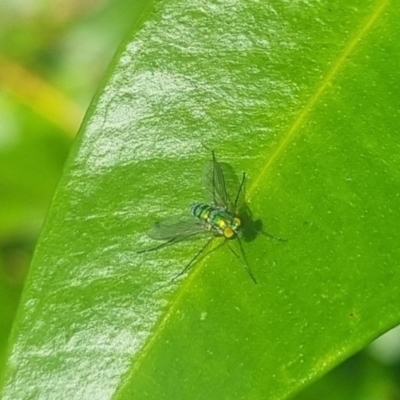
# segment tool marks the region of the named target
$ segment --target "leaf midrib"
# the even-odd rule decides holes
[[[316,105],[332,83],[340,71],[345,65],[346,61],[355,50],[357,46],[373,27],[388,5],[391,0],[384,0],[377,3],[373,10],[367,17],[353,36],[347,43],[343,50],[338,56],[330,69],[317,87],[301,111],[297,115],[293,122],[276,147],[274,151],[265,158],[267,160],[260,171],[253,180],[247,192],[249,200],[254,192],[265,178],[271,166],[293,140],[295,136],[299,134],[301,128],[305,123],[307,119]]]

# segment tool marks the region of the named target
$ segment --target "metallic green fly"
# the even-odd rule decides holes
[[[215,237],[223,237],[225,240],[211,251],[215,250],[226,243],[231,252],[241,261],[252,280],[257,283],[255,278],[247,262],[243,248],[241,239],[243,234],[242,220],[238,214],[244,195],[244,189],[246,174],[242,173],[242,178],[236,195],[233,201],[229,198],[226,188],[226,175],[224,174],[222,166],[224,166],[227,173],[231,172],[230,177],[232,177],[232,173],[227,164],[222,164],[217,161],[213,150],[212,155],[212,160],[207,164],[204,175],[206,190],[210,197],[210,201],[206,203],[196,203],[190,206],[188,215],[180,218],[174,218],[157,223],[149,230],[148,235],[151,239],[164,241],[163,243],[151,248],[139,251],[138,253],[144,253],[154,251],[181,241],[202,235],[211,235],[211,237],[176,277],[180,276],[193,266]],[[233,239],[237,239],[241,254],[241,258],[232,248],[228,242]]]

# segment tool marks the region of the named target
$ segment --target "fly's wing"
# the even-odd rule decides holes
[[[213,159],[206,165],[204,175],[204,182],[206,190],[207,200],[217,206],[226,208],[229,211],[234,214],[240,214],[241,210],[245,205],[245,177],[244,174],[239,182],[237,175],[230,164],[217,162],[213,151]]]
[[[214,205],[220,207],[229,208],[229,202],[226,187],[224,174],[220,163],[216,160],[214,152],[212,152],[212,160],[208,163],[206,165],[204,172],[204,178],[203,176],[207,199]]]
[[[187,218],[171,218],[171,219],[155,223],[148,233],[149,237],[155,240],[165,240],[167,241],[175,239],[177,241],[185,240],[193,236],[201,233],[205,233],[206,231],[202,222],[192,216],[188,216]]]

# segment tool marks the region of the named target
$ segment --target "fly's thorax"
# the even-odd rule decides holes
[[[218,235],[223,236],[227,239],[232,239],[237,236],[241,236],[241,219],[226,210],[216,209],[210,212],[209,222],[213,231],[217,233]]]
[[[204,222],[206,229],[211,231],[218,236],[223,236],[227,239],[232,239],[237,236],[241,236],[241,220],[239,217],[235,216],[225,208],[217,207],[208,204],[196,203],[191,206],[190,209],[191,214],[200,220]]]

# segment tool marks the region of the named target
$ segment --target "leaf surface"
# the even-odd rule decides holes
[[[51,398],[180,399],[283,399],[304,387],[399,322],[400,272],[398,239],[400,166],[400,97],[398,7],[389,1],[283,2],[222,1],[217,3],[174,0],[149,3],[131,37],[117,55],[107,81],[90,109],[62,178],[38,246],[11,339],[9,358],[2,390],[4,399],[27,398],[33,395]],[[259,235],[243,245],[258,285],[254,284],[238,260],[223,246],[207,256],[179,281],[171,280],[204,244],[203,239],[189,241],[155,252],[137,255],[137,251],[155,244],[145,234],[154,222],[186,213],[190,203],[203,200],[202,171],[213,149],[220,162],[229,163],[238,175],[247,171],[247,201],[255,219],[260,219],[266,232],[287,239],[286,243]]]

